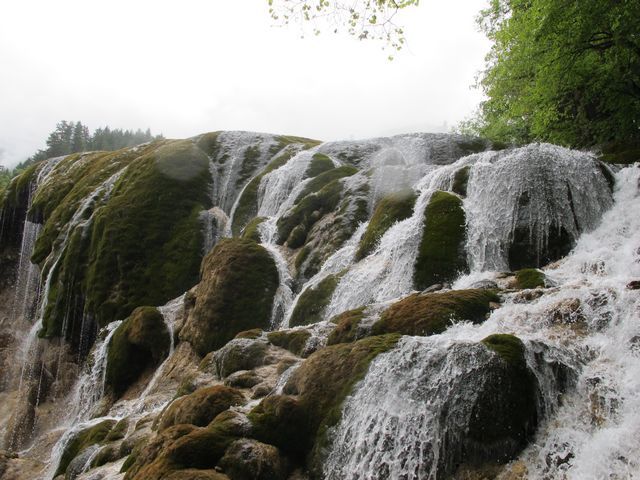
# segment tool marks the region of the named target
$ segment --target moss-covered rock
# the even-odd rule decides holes
[[[257,215],[258,205],[258,191],[262,178],[269,173],[286,164],[299,151],[311,148],[319,144],[319,141],[289,136],[279,136],[277,144],[273,151],[275,158],[257,175],[246,185],[240,195],[233,217],[232,231],[234,235],[239,235],[245,226]]]
[[[242,231],[241,236],[242,238],[254,241],[261,244],[261,237],[260,232],[258,227],[265,219],[265,217],[256,217],[247,224]]]
[[[285,349],[298,356],[302,355],[308,340],[312,336],[309,331],[302,329],[295,329],[293,330],[287,330],[271,332],[267,335],[269,342],[274,345]]]
[[[491,311],[491,302],[499,302],[499,298],[493,290],[454,290],[440,293],[420,294],[411,295],[395,303],[382,313],[380,320],[373,325],[371,334],[376,335],[386,333],[400,333],[406,335],[430,335],[442,333],[453,321],[470,321],[474,323],[479,323],[485,320],[487,315]]]
[[[274,296],[279,283],[278,272],[274,261],[266,249],[252,241],[244,239],[225,239],[218,243],[205,259],[202,266],[202,278],[197,288],[195,305],[180,333],[180,338],[190,342],[199,354],[203,355],[224,345],[239,332],[255,328],[267,329],[269,325]]]
[[[470,171],[470,166],[465,166],[455,172],[452,183],[452,191],[463,197],[465,197],[467,193],[467,187]]]
[[[379,354],[395,346],[399,338],[396,334],[366,338],[355,343],[335,345],[319,350],[310,356],[293,374],[284,389],[285,395],[276,395],[267,397],[248,414],[253,426],[252,432],[256,439],[276,446],[296,458],[301,459],[315,447],[322,448],[327,429],[336,424],[339,419],[342,403],[353,387],[365,375],[371,361]]]
[[[414,268],[414,283],[417,289],[424,289],[432,284],[452,281],[461,273],[468,269],[465,248],[465,215],[460,198],[448,192],[437,191],[432,196],[425,210],[424,219],[424,229]]]
[[[230,341],[221,348],[210,355],[212,364],[215,369],[215,373],[222,379],[233,373],[240,370],[250,370],[263,364],[267,351],[267,342],[262,339],[237,338]]]
[[[306,171],[304,176],[307,178],[312,178],[317,176],[321,174],[334,168],[334,164],[332,160],[326,155],[321,153],[315,153],[312,158]]]
[[[326,171],[316,176],[310,181],[306,185],[295,201],[296,204],[303,200],[307,196],[320,191],[326,186],[342,178],[351,176],[358,172],[357,168],[350,166],[341,166]]]
[[[336,324],[335,329],[330,334],[327,341],[328,346],[340,343],[347,343],[355,341],[359,338],[359,328],[360,323],[364,317],[365,307],[360,307],[360,308],[347,311],[340,314],[331,319],[331,322]]]
[[[514,458],[527,444],[535,432],[538,420],[537,401],[539,393],[536,379],[527,366],[524,354],[524,345],[516,336],[505,334],[494,334],[482,340],[482,344],[497,354],[498,361],[488,366],[483,373],[487,379],[479,393],[471,415],[465,447],[467,464],[490,461],[502,464]]]
[[[343,184],[339,180],[335,180],[325,186],[316,193],[311,193],[307,195],[285,215],[279,218],[277,223],[278,233],[278,243],[282,244],[291,240],[294,242],[302,237],[306,238],[307,233],[316,222],[322,218],[322,216],[334,210],[338,205],[342,197],[343,189]],[[294,236],[291,236],[295,228],[297,230]],[[323,174],[313,180],[321,178]]]
[[[190,141],[180,141],[161,146],[157,150],[137,158],[131,163],[118,182],[108,203],[96,213],[91,238],[91,251],[86,283],[87,309],[94,313],[100,326],[129,314],[137,305],[160,305],[184,292],[197,282],[203,244],[202,227],[199,215],[202,210],[211,207],[207,191],[210,180],[208,157]]]
[[[378,203],[373,213],[367,228],[362,237],[357,251],[354,259],[359,260],[365,257],[372,251],[386,231],[395,223],[411,217],[417,196],[413,190],[402,190],[402,191],[390,194],[382,198]]]
[[[138,307],[117,329],[112,338],[108,347],[107,364],[105,381],[107,386],[119,397],[146,369],[156,366],[167,356],[170,346],[170,337],[162,316],[156,307]]]
[[[344,186],[339,203],[333,208],[317,210],[311,209],[301,217],[309,220],[302,223],[307,231],[305,243],[296,257],[295,262],[298,280],[302,282],[311,277],[320,270],[322,264],[353,235],[359,224],[365,221],[368,217],[369,179],[365,174],[358,174],[338,181]],[[289,211],[287,215],[302,213],[300,209],[313,194],[312,194]],[[334,189],[333,182],[321,190],[318,195],[326,193],[325,189]]]
[[[299,298],[289,320],[289,325],[292,327],[302,325],[309,325],[321,321],[324,310],[330,302],[333,293],[338,283],[340,275],[329,275],[314,287],[308,287]]]
[[[543,272],[537,269],[531,268],[527,269],[522,269],[516,272],[516,276],[515,280],[516,288],[523,289],[531,289],[545,286],[545,276]]]
[[[247,434],[247,424],[243,419],[239,419],[238,414],[228,411],[219,415],[205,429],[185,424],[179,424],[166,429],[150,442],[136,455],[135,459],[128,469],[125,478],[129,480],[162,480],[170,478],[182,479],[201,478],[218,478],[209,476],[200,477],[196,476],[202,474],[211,475],[205,471],[214,469],[224,454],[228,446],[239,438]]]
[[[201,427],[207,426],[217,415],[235,405],[240,405],[244,403],[244,398],[240,392],[234,388],[220,385],[210,387],[202,388],[190,394],[181,397],[172,402],[162,415],[160,422],[158,427],[160,431],[177,424],[189,424]]]
[[[106,420],[80,431],[71,437],[65,446],[54,477],[65,473],[72,460],[88,447],[103,442],[115,424],[116,420]]]
[[[280,453],[279,448],[249,439],[242,439],[234,442],[230,445],[220,462],[221,469],[233,480],[286,480],[288,471],[287,461]]]

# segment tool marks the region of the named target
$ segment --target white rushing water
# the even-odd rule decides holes
[[[640,472],[640,330],[640,291],[625,288],[630,281],[640,277],[640,167],[621,170],[616,177],[615,203],[594,231],[581,237],[576,247],[563,263],[546,272],[559,286],[531,303],[522,303],[514,293],[483,325],[460,324],[435,337],[404,337],[397,347],[374,360],[367,375],[345,403],[341,422],[333,433],[334,443],[325,466],[327,479],[439,478],[439,468],[448,461],[456,438],[464,434],[466,411],[462,407],[471,403],[476,388],[470,386],[482,380],[481,370],[489,352],[476,342],[493,333],[512,333],[523,339],[527,352],[527,362],[536,376],[541,392],[539,411],[544,417],[536,437],[519,458],[532,479],[570,479],[635,478]],[[553,380],[550,364],[563,364],[572,377],[567,394],[560,396],[560,383]]]

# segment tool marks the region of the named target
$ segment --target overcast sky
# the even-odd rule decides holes
[[[474,19],[484,2],[473,0],[423,0],[419,7],[405,10],[398,20],[405,28],[409,46],[390,63],[378,43],[360,41],[326,32],[317,37],[300,38],[299,27],[276,28],[268,14],[267,0],[55,0],[7,0],[0,3],[0,163],[12,165],[44,146],[44,140],[59,120],[79,120],[90,127],[149,128],[170,138],[181,138],[208,131],[238,129],[306,136],[324,140],[368,137],[414,131],[446,130],[471,114],[482,95],[471,87],[489,46],[488,42],[477,30]]]

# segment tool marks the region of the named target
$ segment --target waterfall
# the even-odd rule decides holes
[[[592,155],[547,144],[532,144],[525,147],[504,152],[489,152],[477,155],[471,167],[466,198],[464,202],[468,226],[468,239],[467,250],[472,270],[509,270],[509,248],[513,241],[516,228],[524,227],[529,238],[536,247],[536,258],[540,261],[543,249],[547,246],[552,230],[575,240],[583,232],[594,228],[602,215],[611,205],[610,191],[605,178]]]
[[[97,341],[93,348],[90,361],[85,364],[85,372],[77,379],[71,398],[70,404],[73,408],[68,417],[72,425],[78,422],[90,418],[94,412],[95,408],[104,395],[106,378],[107,357],[109,344],[118,327],[123,322],[119,320],[108,324],[99,335],[102,339]]]
[[[314,147],[313,149],[303,151],[297,154],[285,164],[277,169],[270,172],[262,177],[258,191],[258,212],[257,217],[270,217],[278,214],[283,203],[290,198],[292,203],[295,199],[291,193],[298,186],[302,180],[309,164],[316,150]]]
[[[342,312],[374,302],[383,302],[410,292],[413,287],[413,268],[419,243],[422,236],[424,211],[433,193],[447,184],[453,166],[445,166],[431,170],[421,179],[416,188],[419,193],[412,216],[405,220],[398,222],[386,231],[374,252],[351,268],[339,282],[324,316],[329,318]]]
[[[564,261],[545,272],[559,286],[531,303],[523,303],[515,293],[507,294],[503,305],[482,325],[463,323],[451,327],[443,334],[431,337],[403,337],[397,347],[375,359],[366,375],[344,403],[341,420],[331,433],[332,445],[324,467],[327,479],[402,478],[411,479],[440,478],[455,451],[456,440],[464,434],[468,406],[479,388],[488,353],[478,342],[492,333],[512,333],[524,341],[528,366],[535,375],[539,389],[538,409],[543,420],[536,437],[519,457],[530,478],[631,478],[640,474],[637,453],[640,449],[640,361],[638,342],[640,335],[640,297],[637,290],[629,290],[625,286],[640,275],[640,167],[623,169],[617,174],[613,208],[604,214],[599,225],[590,233],[583,234],[572,252]],[[551,364],[563,365],[571,378],[568,392],[561,396],[561,382],[553,377]]]

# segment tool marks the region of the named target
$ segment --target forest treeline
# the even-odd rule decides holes
[[[40,150],[14,168],[9,169],[0,165],[0,194],[12,178],[31,165],[44,159],[86,151],[112,151],[141,144],[163,138],[163,135],[153,135],[149,129],[144,131],[140,129],[134,130],[112,129],[108,126],[95,129],[92,134],[89,127],[80,122],[69,121],[63,120],[57,124],[55,130],[49,134],[46,143],[46,148]]]

